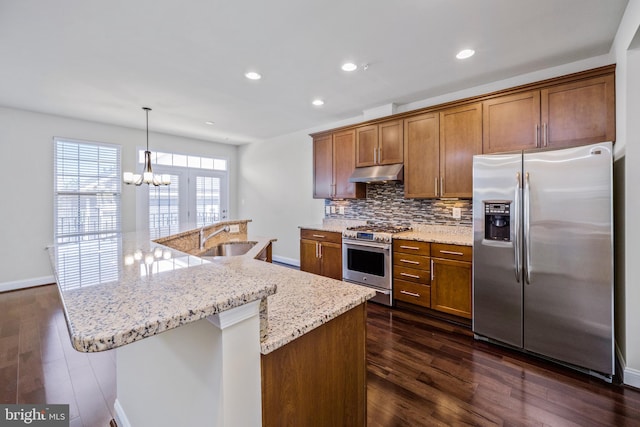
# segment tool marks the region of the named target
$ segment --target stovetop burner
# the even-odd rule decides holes
[[[366,225],[349,227],[343,232],[343,238],[351,240],[364,240],[374,242],[391,243],[394,234],[411,230],[411,228],[406,226],[397,226],[382,224],[377,225],[371,224]]]
[[[370,224],[364,225],[351,227],[347,227],[347,230],[357,231],[361,231],[375,233],[398,233],[411,230],[411,227],[405,226],[381,225],[377,225]]]

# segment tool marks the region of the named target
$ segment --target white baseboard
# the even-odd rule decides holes
[[[631,386],[636,388],[640,388],[640,370],[630,368],[626,366],[626,362],[616,342],[615,348],[617,357],[623,372],[622,373],[623,383],[626,385]]]
[[[289,258],[275,255],[272,256],[273,261],[277,261],[277,262],[294,266],[299,267],[300,267],[300,260],[298,259]]]
[[[635,369],[626,367],[625,369],[624,367],[624,384],[630,386],[640,389],[640,370]]]
[[[119,427],[131,427],[131,425],[124,411],[117,398],[116,399],[114,405],[115,416],[115,420],[118,426]]]
[[[51,276],[45,276],[34,278],[0,283],[0,292],[3,292],[15,290],[44,285],[55,283],[55,278],[52,274]]]

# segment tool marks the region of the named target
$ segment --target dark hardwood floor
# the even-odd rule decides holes
[[[368,359],[368,427],[490,425],[519,426],[640,426],[640,391],[606,383],[562,367],[489,344],[474,341],[469,330],[421,315],[369,303],[367,333]],[[71,426],[106,427],[113,416],[113,405],[115,398],[115,354],[111,352],[84,354],[72,349],[56,288],[52,285],[0,294],[0,403],[66,403],[70,404]]]
[[[0,293],[0,403],[51,403],[70,404],[70,427],[81,427],[108,426],[112,417],[116,391],[115,370],[115,353],[111,351],[90,354],[77,352],[71,346],[67,326],[55,284],[30,289]]]
[[[462,425],[485,426],[493,425],[516,426],[640,426],[640,391],[618,385],[612,385],[573,370],[494,345],[474,340],[470,330],[422,315],[388,308],[375,304],[369,304],[367,325],[368,385],[368,426],[457,426]]]

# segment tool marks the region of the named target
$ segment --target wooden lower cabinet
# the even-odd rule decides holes
[[[295,426],[366,426],[366,302],[274,351],[261,357],[263,427]]]
[[[300,270],[336,279],[337,280],[342,280],[342,253],[341,234],[336,232],[328,232],[306,229],[301,229],[300,252]]]
[[[430,295],[430,243],[424,242],[396,239],[393,242],[393,297],[395,300],[402,301],[429,308],[431,304]]]
[[[471,319],[472,315],[471,263],[437,258],[432,258],[433,279],[431,283],[431,308],[436,310]]]
[[[470,319],[472,318],[472,247],[468,246],[432,243],[431,247],[432,263],[432,287],[431,291],[432,309]]]
[[[393,294],[395,300],[408,303],[464,318],[471,319],[472,315],[471,263],[472,257],[472,250],[471,246],[465,246],[394,239],[393,248]]]

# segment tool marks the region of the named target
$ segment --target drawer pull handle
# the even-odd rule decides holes
[[[421,248],[417,247],[401,245],[400,248],[405,249],[414,250],[418,250]]]
[[[400,259],[400,262],[412,264],[419,265],[420,263],[421,262],[409,260],[404,259]]]
[[[403,294],[411,296],[418,298],[420,298],[421,295],[417,293],[408,292],[408,291],[401,290],[400,293]]]
[[[320,238],[325,238],[325,236],[323,235],[313,234],[313,237]]]
[[[461,252],[451,251],[444,250],[440,250],[440,253],[445,254],[455,255],[460,256],[462,256],[465,255]]]
[[[401,272],[400,275],[413,278],[418,279],[420,279],[420,276],[407,273]]]

